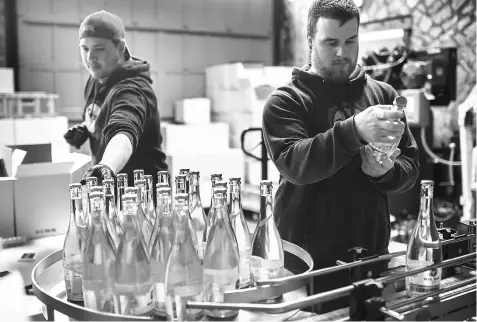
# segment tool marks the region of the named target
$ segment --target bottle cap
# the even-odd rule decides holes
[[[393,104],[398,106],[401,107],[406,107],[407,103],[407,99],[403,96],[397,96],[394,100]]]
[[[127,193],[123,195],[122,199],[123,203],[125,201],[134,201],[138,198],[137,197],[135,194],[129,193]]]
[[[270,185],[270,186],[272,185],[272,181],[270,180],[261,180],[260,183],[260,185]]]
[[[421,185],[434,185],[434,181],[432,180],[421,180]]]
[[[139,173],[144,173],[144,170],[142,169],[137,169],[133,171],[134,174]]]
[[[239,177],[231,177],[230,179],[229,177],[229,182],[232,183],[239,183],[240,185],[241,181],[241,178]]]
[[[122,178],[127,178],[128,175],[125,173],[120,173],[118,174],[117,175],[117,179]]]
[[[99,191],[95,191],[91,193],[90,194],[90,198],[99,198],[97,197],[101,198],[103,197],[103,193]]]
[[[79,183],[73,183],[69,185],[70,190],[71,189],[78,188],[82,188],[82,185]]]

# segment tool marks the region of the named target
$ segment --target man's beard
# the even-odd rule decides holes
[[[340,82],[338,83],[348,82],[350,76],[356,68],[357,62],[357,57],[353,62],[347,58],[343,58],[335,59],[331,65],[327,65],[319,56],[316,52],[315,48],[312,49],[311,59],[314,66],[316,70],[318,75],[324,79],[333,82]]]

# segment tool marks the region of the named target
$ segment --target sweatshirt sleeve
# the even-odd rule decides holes
[[[369,177],[371,181],[375,183],[378,189],[386,193],[397,193],[395,194],[403,193],[411,189],[414,185],[419,175],[419,166],[418,149],[417,144],[408,126],[406,118],[404,120],[406,127],[403,135],[398,146],[401,152],[396,160],[393,168],[385,175],[377,180]],[[392,98],[396,97],[399,94],[392,88]]]
[[[140,90],[134,87],[126,87],[124,86],[117,89],[110,99],[111,108],[109,121],[103,132],[106,145],[117,134],[121,133],[126,135],[130,141],[134,152],[142,135],[146,122],[148,109],[147,108],[147,103]]]
[[[354,125],[354,116],[340,122],[336,122],[332,128],[323,133],[319,133],[314,136],[310,136],[306,120],[307,115],[304,103],[298,101],[291,93],[271,95],[264,108],[263,121],[264,140],[269,154],[282,176],[288,181],[295,185],[305,185],[318,182],[331,176],[348,163],[359,150],[362,145]]]

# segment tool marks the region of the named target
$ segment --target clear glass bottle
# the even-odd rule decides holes
[[[186,191],[189,195],[189,200],[190,198],[190,169],[180,169],[179,172],[180,175],[184,175],[186,180]]]
[[[158,184],[165,184],[169,186],[170,186],[170,177],[168,171],[162,170],[161,170],[157,172],[158,180]]]
[[[83,244],[85,243],[84,237],[77,224],[78,219],[82,217],[83,202],[82,197],[82,188],[81,184],[69,184],[70,198],[70,217],[69,224],[64,241],[62,257],[62,261],[64,273],[65,286],[68,300],[75,301],[83,301],[82,278],[83,259],[82,254],[84,248]]]
[[[145,190],[146,186],[146,182],[143,178],[135,181],[135,185],[137,189],[137,197],[138,197],[137,201],[138,205],[137,210],[137,219],[139,227],[145,241],[149,242],[153,230],[153,226],[147,217],[146,212],[145,198],[146,192]]]
[[[155,223],[153,236],[150,242],[150,250],[151,272],[152,279],[154,286],[154,306],[153,310],[156,315],[164,317],[166,316],[165,296],[165,278],[167,261],[174,241],[174,216],[172,210],[172,196],[170,187],[160,187],[157,192],[157,199],[158,211],[156,223]]]
[[[119,219],[118,213],[116,208],[114,191],[115,191],[114,183],[114,179],[103,179],[104,199],[104,209],[105,213],[104,220],[110,233],[114,243],[115,249],[116,251],[119,245],[120,237],[123,233],[123,229],[122,224]]]
[[[215,209],[215,207],[213,207],[214,198],[212,198],[211,203],[211,208],[209,209],[209,213],[207,219],[207,238],[208,240],[208,235],[216,217],[214,213]],[[215,188],[219,187],[223,187],[227,189],[227,182],[222,180],[217,180],[211,184],[213,184],[212,197],[214,192]],[[227,201],[226,199],[226,204],[228,208],[228,205]]]
[[[398,146],[399,142],[391,144],[387,143],[376,143],[370,142],[366,148],[370,148],[373,154],[373,155],[377,162],[382,163],[385,158],[389,158],[394,152]],[[405,109],[407,104],[407,99],[403,96],[397,96],[394,100],[392,110],[395,111],[401,111]]]
[[[420,210],[418,219],[414,228],[407,246],[406,259],[406,270],[409,271],[415,269],[429,266],[442,261],[443,257],[441,245],[433,213],[433,196],[434,182],[430,180],[421,180],[420,206]],[[408,296],[418,296],[439,290],[441,282],[442,268],[436,268],[412,276],[406,277],[406,292]]]
[[[197,238],[197,251],[202,262],[203,260],[207,235],[207,225],[205,212],[202,206],[201,198],[200,193],[200,173],[197,171],[191,171],[190,174],[190,204],[189,206],[191,219]]]
[[[122,210],[122,197],[125,193],[125,188],[128,187],[128,175],[125,173],[119,173],[117,176],[117,204],[118,216],[121,223],[121,225],[123,221]]]
[[[99,180],[95,177],[87,177],[86,180],[85,195],[86,201],[85,199],[84,215],[83,219],[86,224],[86,232],[89,230],[91,222],[90,213],[90,200],[89,195],[91,191],[91,188],[97,186]],[[85,238],[86,239],[87,238],[87,234],[86,233]]]
[[[231,225],[234,231],[238,246],[240,255],[240,288],[245,288],[250,286],[251,282],[250,258],[251,256],[251,235],[244,216],[241,199],[241,178],[230,178],[229,182],[230,192],[230,205],[229,203],[230,211],[230,219]]]
[[[192,241],[190,230],[188,226],[189,218],[187,200],[187,194],[180,193],[175,195],[174,218],[174,240],[166,268],[166,305],[167,319],[172,321],[199,320],[203,317],[203,310],[186,308],[187,301],[203,301],[203,269],[195,247]]]
[[[186,187],[186,176],[184,175],[177,175],[175,178],[176,195],[179,194],[183,194],[187,195],[186,202],[186,203],[188,207],[189,223],[189,227],[191,234],[191,236],[194,246],[197,250],[198,240],[197,235],[191,218],[189,208],[190,210],[190,197]]]
[[[124,315],[146,315],[152,311],[153,307],[153,288],[151,276],[151,267],[148,249],[144,239],[138,228],[139,227],[137,215],[138,211],[138,206],[137,197],[133,194],[127,194],[123,196],[124,222],[124,232],[117,253],[115,265],[114,286],[114,290],[116,297],[116,313]]]
[[[222,179],[222,174],[211,174],[211,196],[209,208],[209,213],[208,211],[207,217],[209,217],[210,213],[210,212],[213,208],[213,195],[216,182],[221,181]]]
[[[153,196],[153,188],[154,190],[153,183],[153,176],[151,175],[144,175],[144,177],[146,181],[146,198],[145,202],[146,206],[146,216],[151,224],[153,226],[156,220],[156,215],[155,204]]]
[[[204,294],[206,302],[224,302],[224,292],[234,290],[239,288],[240,280],[240,258],[238,246],[235,237],[230,221],[226,202],[227,196],[227,188],[219,187],[214,188],[214,214],[216,218],[211,228],[204,256]],[[238,315],[238,310],[231,310],[205,309],[206,315],[216,318],[230,318]]]
[[[89,309],[93,309],[103,312],[114,313],[114,300],[113,283],[116,255],[116,249],[112,241],[109,236],[103,228],[103,221],[105,220],[104,203],[105,202],[103,193],[99,192],[94,192],[90,194],[91,202],[91,210],[92,224],[90,237],[86,246],[85,250],[83,272],[83,284],[84,306]]]
[[[133,182],[135,186],[136,181],[139,180],[144,180],[144,170],[140,169],[137,169],[133,171]]]
[[[260,184],[260,218],[254,233],[252,241],[251,262],[251,267],[252,275],[255,281],[260,280],[266,280],[280,277],[281,272],[284,267],[284,254],[282,241],[275,222],[273,212],[273,188],[271,180],[262,180]]]

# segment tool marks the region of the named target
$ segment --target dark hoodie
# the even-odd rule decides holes
[[[389,85],[372,79],[358,66],[347,84],[327,83],[321,77],[307,72],[309,65],[301,69],[294,68],[291,81],[285,86],[278,88],[269,98],[264,108],[263,119],[264,137],[268,152],[281,174],[279,186],[275,198],[274,212],[282,238],[304,247],[313,257],[316,268],[335,266],[337,260],[352,261],[352,254],[347,250],[360,245],[368,250],[367,255],[382,254],[387,252],[390,234],[389,208],[387,193],[403,193],[413,186],[418,176],[417,146],[407,125],[399,146],[401,153],[393,168],[380,181],[363,174],[359,149],[363,146],[354,124],[354,115],[370,106],[381,104],[391,104],[398,93]],[[316,292],[344,285],[348,282],[346,274],[334,281],[332,276],[328,275],[314,287]]]
[[[133,169],[144,169],[145,174],[151,174],[155,178],[158,170],[168,170],[165,161],[165,155],[161,148],[162,138],[160,130],[160,119],[156,96],[151,86],[152,82],[150,75],[149,63],[133,58],[119,65],[103,85],[90,76],[85,87],[85,112],[93,115],[96,119],[90,127],[90,144],[93,157],[93,165],[100,162],[106,147],[109,142],[117,133],[124,133],[131,141],[133,152],[128,162],[120,172],[128,173],[129,185],[133,184]]]

